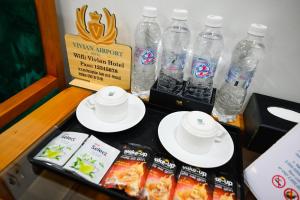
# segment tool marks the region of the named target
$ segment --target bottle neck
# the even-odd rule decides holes
[[[214,34],[222,34],[222,27],[213,27],[205,25],[203,32],[210,32]]]
[[[154,22],[152,23],[157,22],[156,18],[157,19],[156,17],[151,17],[143,16],[142,21],[145,22]]]
[[[245,39],[250,41],[254,41],[259,43],[263,43],[264,37],[263,36],[259,36],[248,33],[246,38]]]
[[[174,26],[183,27],[188,28],[187,20],[180,20],[172,18],[171,25]]]

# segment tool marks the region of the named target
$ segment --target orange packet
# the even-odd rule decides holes
[[[216,176],[214,179],[214,185],[213,200],[236,200],[236,195],[234,191],[234,182],[231,180],[223,176]]]
[[[141,195],[140,199],[151,200],[169,200],[173,199],[173,195],[174,193],[176,182],[175,178],[176,166],[174,162],[174,161],[162,157],[156,156],[158,157],[155,157],[152,165],[146,180],[145,186]]]
[[[127,144],[129,145],[124,145],[120,157],[116,160],[112,166],[106,174],[100,183],[103,187],[108,188],[113,188],[125,191],[129,196],[138,197],[141,191],[144,186],[148,172],[148,168],[150,156],[151,156],[151,152],[150,148],[145,147],[135,144]]]
[[[176,187],[174,196],[174,200],[192,200],[196,199],[207,200],[212,200],[212,191],[208,184],[208,173],[199,168],[185,165],[183,165],[180,172]]]

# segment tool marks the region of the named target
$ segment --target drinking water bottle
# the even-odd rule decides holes
[[[141,22],[137,26],[135,34],[135,41],[134,64],[132,76],[132,83],[131,92],[136,95],[142,98],[149,98],[150,89],[155,81],[155,76],[157,60],[157,51],[161,36],[161,31],[156,19],[157,15],[157,9],[153,7],[144,7],[143,12],[143,18]]]
[[[263,41],[267,28],[267,27],[261,24],[251,24],[251,25],[248,31],[248,36],[237,44],[233,52],[229,71],[226,79],[224,83],[218,91],[217,91],[215,103],[212,113],[214,117],[218,118],[218,120],[224,122],[234,121],[241,110],[246,96],[247,90],[250,84],[255,72],[256,68],[263,56],[265,47]]]
[[[206,19],[205,26],[204,30],[200,33],[198,35],[194,44],[193,53],[193,57],[190,76],[185,87],[184,96],[198,99],[204,102],[209,103],[211,99],[213,88],[213,79],[224,45],[223,37],[222,32],[222,22],[223,18],[221,16],[209,15]]]
[[[187,19],[188,11],[186,10],[174,9],[171,23],[166,29],[163,34],[162,39],[162,48],[161,69],[158,78],[158,84],[157,86],[159,90],[170,93],[177,94],[181,93],[183,88],[183,83],[184,69],[187,57],[188,48],[190,40],[191,34],[189,28],[187,24]]]

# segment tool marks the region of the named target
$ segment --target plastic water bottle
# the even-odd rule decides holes
[[[223,18],[221,16],[209,15],[206,19],[205,26],[204,30],[198,35],[194,44],[193,53],[193,57],[191,69],[191,73],[184,91],[184,96],[195,98],[205,102],[209,103],[211,99],[213,88],[213,79],[224,45],[223,37],[222,32],[222,22]]]
[[[162,91],[171,93],[178,94],[182,92],[183,86],[184,67],[186,62],[188,49],[189,44],[191,35],[189,28],[186,22],[187,20],[188,11],[186,10],[174,9],[171,23],[164,32],[162,38],[162,48],[161,69],[158,78],[158,89]]]
[[[217,91],[215,103],[212,113],[219,121],[226,122],[234,121],[241,110],[246,96],[247,90],[250,84],[255,72],[256,68],[263,56],[265,47],[263,41],[267,28],[266,26],[259,24],[251,24],[251,25],[248,31],[248,36],[237,44],[233,52],[229,71],[226,79],[224,83],[218,91]]]
[[[158,45],[160,41],[161,37],[161,31],[156,19],[157,15],[157,9],[153,7],[144,7],[143,12],[143,18],[141,22],[137,26],[135,34],[135,43],[134,62],[134,66],[132,76],[132,83],[131,92],[136,95],[142,98],[148,98],[150,90],[155,81],[156,70],[157,60],[157,53]]]

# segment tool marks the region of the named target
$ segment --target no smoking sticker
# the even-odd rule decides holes
[[[299,200],[299,195],[296,190],[295,190],[292,188],[288,188],[284,190],[284,196],[286,200]]]
[[[272,182],[273,186],[277,188],[283,188],[286,184],[285,178],[283,176],[279,175],[275,175],[274,177],[273,175]]]

